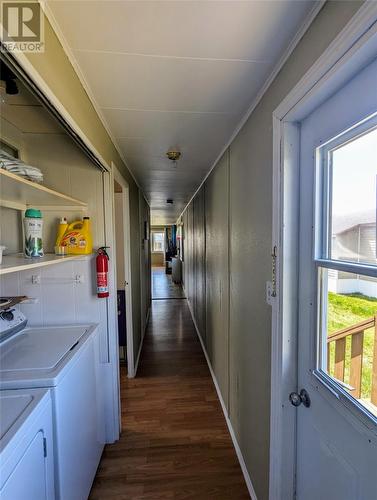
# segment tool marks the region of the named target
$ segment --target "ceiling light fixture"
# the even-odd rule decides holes
[[[6,95],[17,95],[19,92],[16,80],[16,75],[7,67],[3,61],[0,61],[0,86],[1,102],[6,103]]]
[[[168,150],[166,154],[167,158],[173,162],[173,166],[176,167],[177,167],[177,162],[180,158],[181,156],[181,152],[176,150]]]

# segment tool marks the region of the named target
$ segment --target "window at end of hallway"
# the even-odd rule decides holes
[[[155,252],[164,252],[164,232],[153,232],[152,235],[152,251]]]

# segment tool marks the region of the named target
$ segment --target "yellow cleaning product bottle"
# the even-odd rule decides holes
[[[66,218],[64,217],[63,216],[60,220],[58,228],[57,236],[55,246],[61,246],[61,241],[68,227],[68,223]]]
[[[90,222],[90,217],[84,217],[82,221],[76,221],[69,224],[65,231],[64,235],[61,239],[60,245],[67,247],[67,254],[91,254],[93,245],[92,244],[92,240]]]

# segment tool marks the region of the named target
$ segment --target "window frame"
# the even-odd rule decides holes
[[[315,261],[327,262],[336,266],[338,263],[347,264],[354,264],[354,262],[345,260],[331,258],[331,231],[332,225],[331,221],[332,189],[332,153],[338,149],[353,141],[371,131],[377,129],[377,112],[361,122],[318,147],[316,153],[316,201],[317,207],[315,211],[316,216],[315,227],[320,229],[315,233]],[[356,263],[357,266],[365,267],[366,273],[369,268],[373,268],[376,266]]]
[[[152,231],[152,253],[164,253],[165,251],[165,233],[162,229],[161,231]],[[162,236],[162,249],[160,250],[155,250],[155,235],[157,234],[161,234]]]
[[[377,128],[377,113],[374,113],[349,129],[339,134],[325,143],[318,146],[315,152],[314,212],[314,249],[313,262],[315,270],[317,295],[316,300],[316,331],[312,362],[314,379],[319,382],[341,402],[359,419],[369,428],[377,433],[377,417],[347,391],[345,385],[342,388],[342,382],[335,379],[326,372],[327,360],[327,342],[323,342],[327,335],[327,272],[331,270],[356,274],[377,278],[377,265],[354,262],[331,258],[332,228],[331,213],[332,199],[332,152]]]

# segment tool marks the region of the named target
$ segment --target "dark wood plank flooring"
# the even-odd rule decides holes
[[[161,267],[152,267],[152,299],[165,299],[170,298],[174,299],[185,298],[184,292],[181,285],[175,284],[172,280],[172,276],[165,273],[165,268]]]
[[[94,483],[90,497],[91,500],[117,499],[149,500],[168,499],[201,499],[233,500],[250,498],[244,480],[213,383],[192,322],[186,300],[153,300],[151,316],[145,339],[137,377],[133,379],[127,379],[124,370],[121,375],[122,425],[121,439],[115,444],[106,446]]]

